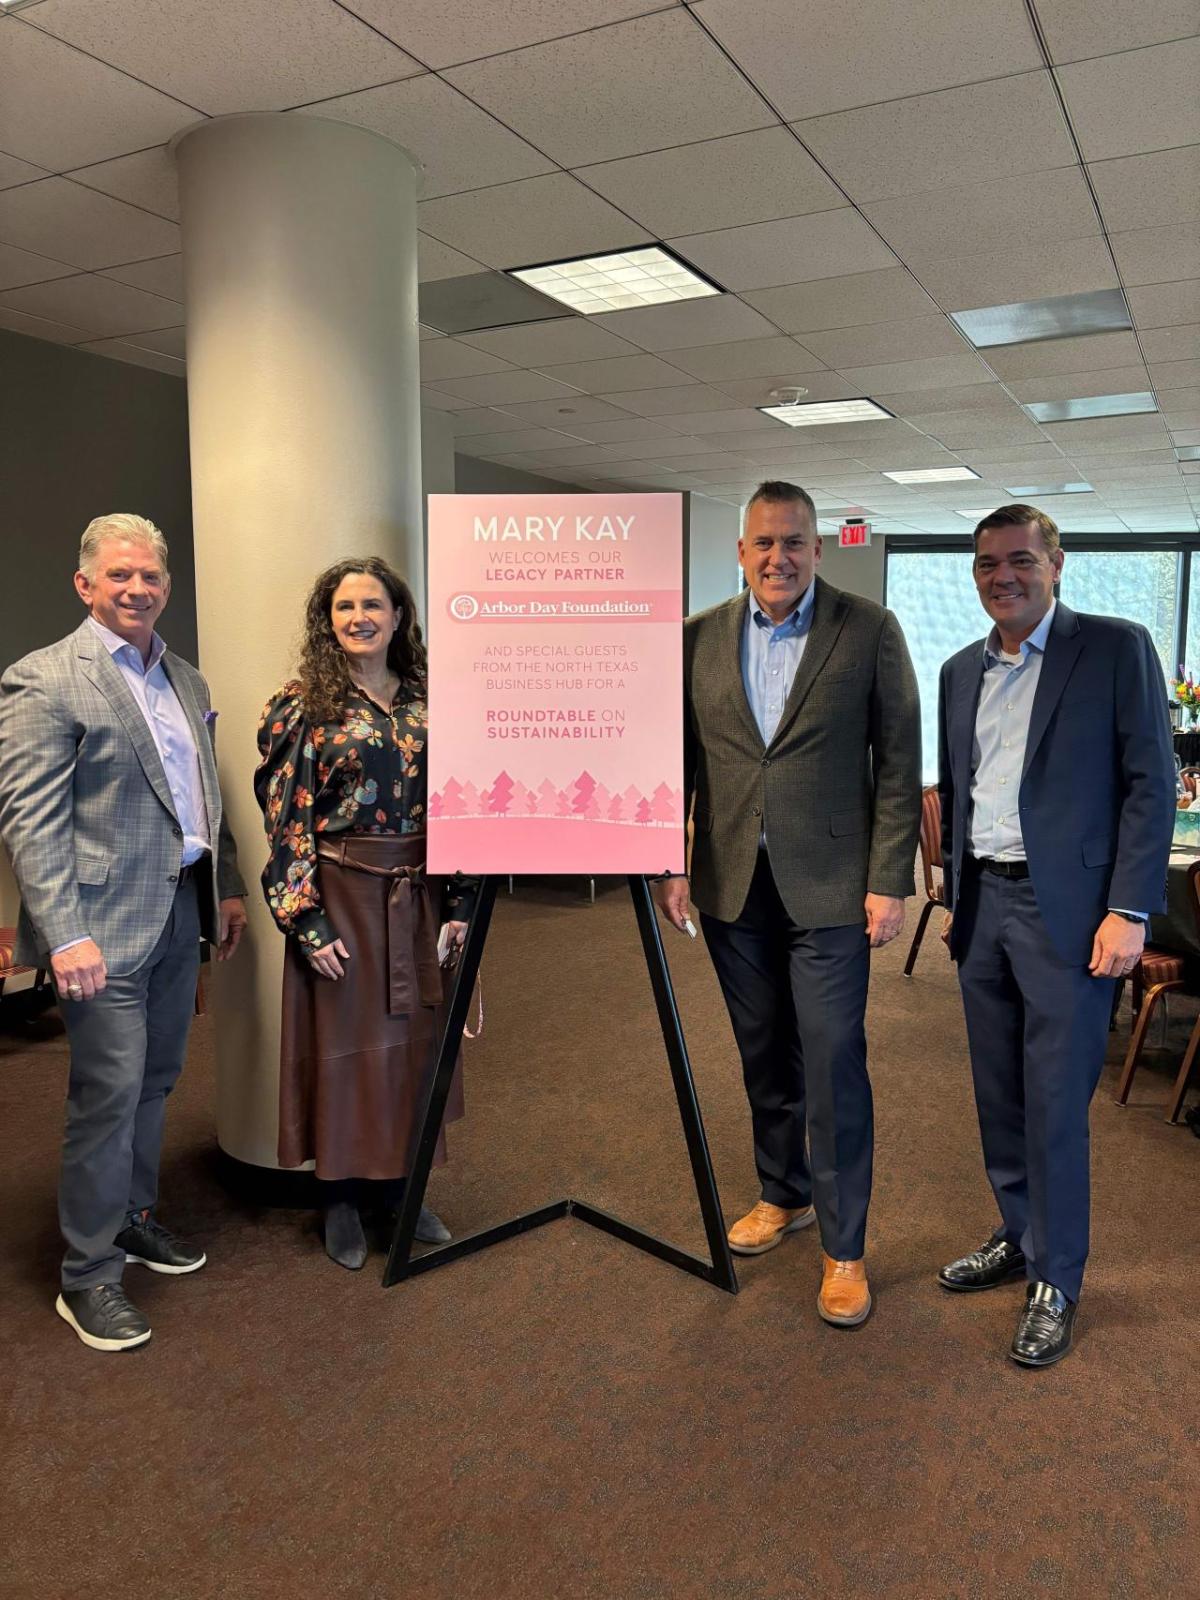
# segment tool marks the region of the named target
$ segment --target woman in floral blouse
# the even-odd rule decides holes
[[[260,764],[254,781],[271,848],[263,879],[268,905],[287,938],[282,1015],[279,1160],[287,1168],[313,1159],[322,1191],[327,1253],[344,1267],[362,1267],[367,1253],[361,1212],[369,1200],[398,1205],[416,1124],[435,1061],[442,992],[436,949],[439,924],[448,916],[453,944],[466,934],[461,893],[424,877],[428,722],[425,695],[426,657],[411,591],[385,561],[368,558],[340,561],[318,577],[307,601],[299,675],[268,702],[259,729]],[[416,1237],[446,1243],[450,1232],[424,1207]],[[445,1120],[462,1116],[461,1081],[456,1073]],[[444,1139],[434,1159],[445,1161]]]

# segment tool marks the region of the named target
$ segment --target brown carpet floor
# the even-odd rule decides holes
[[[53,1201],[66,1051],[62,1035],[0,1040],[0,1280],[3,1292],[0,1595],[27,1600],[83,1595],[225,1600],[317,1597],[803,1600],[808,1597],[1200,1596],[1199,1141],[1162,1121],[1170,1059],[1143,1068],[1129,1110],[1114,1107],[1112,1060],[1094,1105],[1094,1249],[1072,1357],[1049,1372],[1020,1371],[1005,1359],[1021,1290],[953,1298],[935,1287],[935,1267],[988,1235],[994,1216],[979,1157],[956,988],[942,948],[930,936],[912,981],[902,978],[903,939],[878,956],[869,1017],[877,1109],[876,1187],[868,1249],[876,1313],[854,1333],[826,1328],[815,1315],[819,1244],[814,1229],[739,1267],[741,1294],[731,1298],[571,1219],[384,1292],[377,1257],[357,1276],[329,1264],[308,1213],[253,1210],[232,1200],[215,1177],[210,1022],[196,1024],[188,1072],[172,1103],[163,1176],[163,1218],[207,1246],[208,1268],[180,1281],[129,1268],[127,1282],[155,1324],[151,1343],[124,1356],[90,1354],[52,1314],[58,1247]],[[451,1165],[433,1175],[431,1200],[459,1233],[571,1193],[698,1250],[704,1245],[627,892],[618,884],[589,907],[566,881],[500,897],[486,964],[488,1033],[468,1050],[468,1118],[451,1132]],[[755,1199],[747,1116],[728,1027],[704,949],[672,935],[668,945],[727,1216]]]

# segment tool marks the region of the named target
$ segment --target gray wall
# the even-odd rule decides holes
[[[85,614],[72,586],[81,531],[96,514],[119,511],[146,515],[162,529],[170,544],[173,590],[161,629],[174,650],[196,661],[195,600],[185,384],[180,378],[0,330],[0,527],[6,580],[0,598],[0,666],[73,631]]]
[[[881,602],[883,598],[886,543],[882,536],[874,535],[872,544],[865,548],[840,549],[836,532],[824,536],[820,571],[823,578],[837,588]]]

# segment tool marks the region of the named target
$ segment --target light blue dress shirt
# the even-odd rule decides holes
[[[968,851],[976,857],[1007,861],[1024,861],[1026,857],[1019,812],[1019,795],[1033,705],[1047,641],[1057,604],[1054,600],[1033,633],[1021,643],[1018,654],[1012,657],[1001,650],[998,629],[993,628],[984,645],[984,673],[976,719],[973,748],[972,805]],[[1121,907],[1145,922],[1146,912]]]
[[[765,745],[769,745],[779,725],[810,632],[815,599],[815,584],[811,583],[794,609],[782,623],[775,624],[750,597],[741,643],[741,670],[747,698]]]
[[[184,834],[181,865],[191,865],[210,851],[210,832],[197,748],[190,724],[161,662],[167,646],[155,632],[149,662],[144,665],[138,648],[89,617],[130,690],[152,736],[161,759],[179,825]]]

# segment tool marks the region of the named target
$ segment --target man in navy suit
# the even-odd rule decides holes
[[[939,1281],[948,1291],[982,1290],[1021,1274],[1029,1285],[1010,1355],[1024,1366],[1046,1366],[1068,1354],[1089,1244],[1089,1103],[1103,1067],[1115,980],[1133,970],[1143,948],[1147,914],[1163,909],[1174,814],[1174,767],[1162,669],[1146,629],[1124,619],[1075,614],[1054,596],[1064,559],[1054,521],[1033,507],[1013,504],[987,515],[975,530],[974,575],[982,605],[995,624],[990,634],[944,663],[940,683],[939,760],[947,918],[943,934],[958,965],[985,1163],[1002,1222],[988,1243],[940,1270]]]

